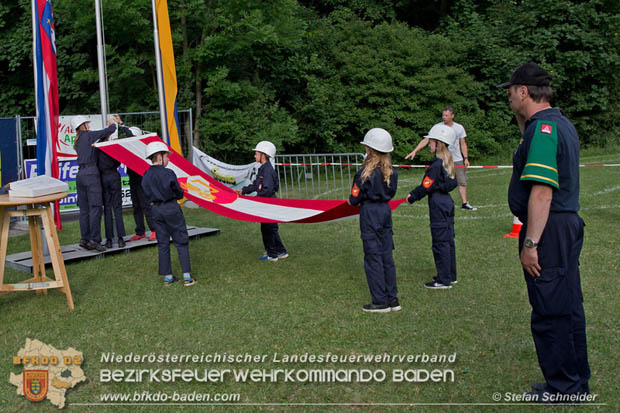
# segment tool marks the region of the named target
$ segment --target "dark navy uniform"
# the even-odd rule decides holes
[[[411,191],[409,201],[412,203],[419,200],[428,195],[428,201],[433,254],[437,273],[435,281],[445,285],[449,285],[456,280],[456,261],[454,237],[454,204],[452,198],[449,194],[457,185],[457,180],[450,177],[444,167],[442,159],[434,157],[426,171],[421,185]]]
[[[394,196],[397,190],[398,175],[394,169],[389,185],[385,182],[380,168],[376,168],[363,183],[361,177],[364,167],[355,174],[349,202],[352,205],[360,205],[360,227],[364,253],[364,266],[373,305],[386,305],[397,300],[396,272],[392,252],[394,248],[391,210],[388,203]]]
[[[101,150],[98,150],[98,167],[100,172],[103,192],[104,218],[105,230],[106,238],[111,241],[114,237],[114,223],[116,226],[117,237],[121,238],[125,236],[125,230],[122,213],[122,197],[121,178],[118,169],[121,163],[111,157]]]
[[[191,272],[188,242],[189,239],[184,216],[180,206],[178,205],[177,200],[182,199],[184,193],[177,180],[175,173],[161,165],[152,165],[146,172],[142,180],[142,187],[147,198],[152,204],[152,210],[158,244],[159,270],[159,275],[172,275],[172,270],[170,256],[170,236],[176,248],[183,273],[189,274]]]
[[[254,192],[260,197],[276,198],[275,194],[279,188],[279,178],[271,163],[268,161],[261,165],[257,172],[257,176],[253,183],[242,188],[242,194],[248,194]],[[279,235],[279,228],[277,223],[261,223],[261,232],[264,246],[268,256],[274,258],[279,255],[286,254],[287,251],[283,244]]]
[[[575,128],[558,108],[549,108],[536,113],[526,123],[522,141],[513,157],[513,174],[510,183],[508,197],[510,209],[524,224],[519,240],[519,253],[522,248],[527,229],[528,203],[532,184],[546,184],[553,188],[552,200],[548,219],[537,248],[539,264],[541,268],[540,277],[533,277],[524,271],[532,311],[531,328],[540,366],[546,381],[547,391],[569,394],[589,391],[590,368],[588,362],[584,311],[579,268],[579,257],[583,242],[585,224],[577,213],[579,209],[579,139]]]
[[[97,149],[91,145],[99,140],[112,134],[117,128],[115,123],[102,130],[94,131],[80,131],[78,135],[75,147],[79,169],[76,179],[78,202],[80,213],[79,221],[82,241],[86,242],[90,241],[100,243],[101,241],[101,233],[100,224],[103,204],[102,189],[100,174],[97,165]]]
[[[127,171],[129,178],[130,191],[133,208],[133,216],[136,224],[135,235],[145,235],[145,228],[144,221],[145,217],[150,230],[154,232],[155,228],[152,218],[151,204],[146,200],[142,186],[142,176],[127,167]],[[124,131],[127,137],[130,137],[134,136],[130,129],[124,126]]]

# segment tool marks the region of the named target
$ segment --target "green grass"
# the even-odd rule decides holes
[[[469,170],[469,201],[480,208],[476,213],[456,211],[456,241],[459,284],[449,291],[430,291],[422,287],[434,274],[426,200],[412,206],[403,205],[394,212],[395,256],[402,312],[386,314],[364,314],[360,307],[370,301],[363,268],[363,255],[357,219],[314,225],[284,224],[279,229],[291,258],[273,264],[256,261],[263,251],[258,224],[229,220],[201,209],[184,209],[188,224],[219,228],[222,235],[190,241],[193,274],[200,282],[194,287],[162,287],[157,272],[157,247],[66,265],[76,308],[70,312],[63,294],[52,290],[47,297],[28,293],[13,293],[0,297],[1,320],[0,411],[56,411],[47,400],[36,405],[15,394],[15,387],[8,382],[9,373],[22,371],[10,362],[27,338],[35,338],[62,350],[71,346],[85,354],[83,369],[89,380],[68,391],[66,411],[203,411],[209,406],[83,406],[75,403],[98,403],[100,393],[149,391],[216,393],[239,393],[243,403],[492,403],[493,392],[528,392],[530,383],[542,381],[529,329],[530,308],[517,256],[516,240],[502,238],[511,229],[512,217],[505,203],[510,170]],[[556,407],[554,411],[618,411],[620,387],[617,377],[620,356],[618,234],[620,230],[620,168],[581,168],[581,214],[587,225],[581,264],[591,369],[591,389],[606,406]],[[273,368],[304,369],[386,369],[454,369],[454,383],[393,383],[389,378],[383,383],[237,383],[231,380],[216,384],[194,383],[100,383],[100,369],[151,368],[180,368],[197,369],[269,369]],[[452,354],[458,355],[455,363],[372,363],[276,364],[269,360],[274,352],[281,354]],[[249,353],[270,355],[265,363],[105,364],[100,361],[102,352],[149,354]],[[228,410],[403,411],[413,407],[397,406],[214,406],[213,410]],[[414,406],[415,411],[519,411],[542,411],[545,407],[519,406],[438,406]],[[420,182],[423,170],[400,171],[399,199]],[[78,223],[70,221],[59,235],[63,245],[79,241]],[[583,154],[584,163],[618,163],[618,154]],[[9,239],[9,254],[30,248],[27,235]],[[11,282],[26,278],[24,274],[8,269],[6,279]],[[124,215],[128,233],[134,229],[131,215]],[[173,247],[173,268],[178,274],[181,270]]]

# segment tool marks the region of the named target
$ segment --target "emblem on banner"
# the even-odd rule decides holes
[[[29,400],[36,402],[42,401],[47,396],[49,385],[49,379],[48,370],[23,370],[23,388],[24,396]]]
[[[204,177],[198,176],[190,176],[186,178],[180,178],[179,181],[183,189],[184,189],[191,195],[207,201],[222,204],[226,204],[234,202],[237,198],[237,194],[233,192],[215,188]]]

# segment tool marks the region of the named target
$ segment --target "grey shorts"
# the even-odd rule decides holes
[[[455,172],[458,185],[461,186],[466,186],[467,181],[466,172],[466,168],[455,168]],[[464,161],[458,161],[454,162],[455,167],[456,166],[465,166]]]

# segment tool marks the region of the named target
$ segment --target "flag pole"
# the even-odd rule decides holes
[[[37,44],[36,35],[37,31],[37,21],[35,0],[31,0],[32,17],[33,43],[33,72],[34,76],[35,98],[35,113],[36,117],[35,124],[35,133],[39,133],[36,130],[37,123],[39,116],[38,106],[36,103],[36,97],[38,93],[38,86],[37,65],[36,67],[37,58],[36,54]]]
[[[104,60],[104,48],[101,23],[101,11],[100,0],[95,0],[97,46],[98,68],[99,81],[100,99],[102,119],[102,126],[105,128],[107,122],[108,106],[108,99],[106,86],[107,80],[105,75]]]
[[[170,144],[169,140],[166,117],[166,112],[163,87],[163,78],[159,40],[159,36],[157,18],[157,14],[155,0],[152,0],[153,17],[154,37],[155,50],[156,64],[159,102],[160,112],[160,117],[162,134],[161,138],[167,143]]]

